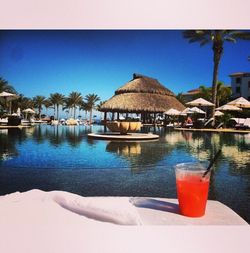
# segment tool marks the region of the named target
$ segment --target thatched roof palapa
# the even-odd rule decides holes
[[[154,113],[162,113],[172,108],[183,111],[182,110],[186,108],[177,100],[173,92],[165,87],[156,79],[137,74],[133,74],[133,79],[115,91],[115,95],[107,101],[102,105],[100,111],[107,112],[120,112],[139,113],[143,112]]]

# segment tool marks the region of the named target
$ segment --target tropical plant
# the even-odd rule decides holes
[[[3,91],[11,93],[17,94],[17,93],[13,86],[10,85],[7,80],[6,80],[1,77],[0,78],[0,92],[4,92]]]
[[[92,124],[92,112],[94,108],[95,110],[95,106],[96,102],[100,101],[100,97],[98,95],[94,94],[87,94],[89,95],[85,96],[86,103],[88,108],[89,108],[90,114],[90,118],[89,123]]]
[[[199,88],[199,93],[194,96],[194,100],[196,98],[201,98],[205,99],[209,101],[211,101],[211,88],[209,87],[207,87],[203,85],[202,84]]]
[[[79,106],[79,109],[84,111],[85,113],[85,118],[84,116],[85,120],[87,116],[87,112],[90,111],[90,107],[89,106],[86,102],[82,100]]]
[[[52,105],[54,105],[54,112],[56,108],[57,116],[56,118],[59,119],[59,106],[62,105],[62,107],[65,103],[65,96],[59,93],[52,93],[54,94],[50,94],[49,100]]]
[[[224,42],[229,41],[227,42],[232,42],[236,43],[237,39],[250,40],[250,32],[237,30],[187,30],[183,32],[184,39],[185,37],[190,43],[194,42],[198,42],[201,46],[205,45],[209,43],[212,43],[213,56],[214,67],[213,65],[213,70],[212,93],[212,101],[215,105],[216,104],[217,100],[217,93],[218,73],[219,65],[223,52],[224,46]],[[213,118],[215,111],[215,107],[213,107],[212,116]]]
[[[44,102],[44,106],[46,110],[46,115],[48,115],[48,108],[52,107],[53,105],[53,104],[50,99],[50,98],[46,99]]]
[[[68,108],[73,108],[74,116],[75,119],[76,110],[77,106],[80,106],[82,102],[82,98],[83,100],[81,93],[77,92],[71,92],[66,100],[66,107],[63,109]]]
[[[34,101],[30,98],[26,97],[22,94],[19,94],[19,95],[18,99],[13,101],[13,110],[16,111],[19,107],[22,112],[25,109],[30,108],[34,108]]]
[[[7,92],[15,94],[17,94],[17,93],[13,86],[10,85],[7,80],[6,80],[1,77],[0,78],[0,92]],[[0,99],[0,104],[2,108],[6,110],[8,108],[8,104],[7,101],[2,99],[1,101]]]
[[[41,114],[42,106],[43,106],[46,99],[44,96],[42,96],[38,95],[33,98],[34,103],[34,107],[38,109],[38,114],[40,120],[41,118]]]
[[[225,86],[223,82],[218,82],[217,87],[217,92],[216,107],[218,107],[229,102],[230,99],[232,94],[232,90],[230,86]]]
[[[176,96],[176,99],[180,101],[178,102],[181,102],[183,104],[187,103],[186,102],[182,92],[180,94],[179,92]]]
[[[103,101],[100,101],[98,105],[96,107],[97,110],[100,111],[102,106],[106,101],[107,100]]]

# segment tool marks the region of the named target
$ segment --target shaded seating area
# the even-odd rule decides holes
[[[102,105],[99,111],[104,112],[104,125],[108,120],[115,121],[131,121],[131,115],[136,115],[138,121],[140,121],[144,124],[156,124],[159,122],[159,118],[162,118],[164,112],[172,108],[181,111],[185,109],[185,106],[176,99],[175,94],[163,85],[156,79],[142,75],[138,74],[133,74],[133,79],[127,83],[116,90],[114,95]],[[125,115],[125,119],[120,119],[121,113],[123,117]],[[108,119],[108,113],[111,113],[111,118]]]

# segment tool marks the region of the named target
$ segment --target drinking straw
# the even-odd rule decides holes
[[[218,151],[215,155],[213,159],[211,160],[209,165],[207,169],[204,173],[202,177],[202,178],[206,176],[210,171],[214,163],[217,159],[219,156],[221,152],[221,149],[219,150]]]

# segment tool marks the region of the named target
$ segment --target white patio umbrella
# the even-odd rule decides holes
[[[18,95],[7,92],[3,91],[5,92],[1,92],[0,95],[0,99],[2,99],[5,103],[6,107],[7,106],[7,102],[10,101],[14,100],[19,98],[19,97]],[[10,114],[11,112],[11,102],[10,104],[8,112],[9,111]]]
[[[242,111],[242,109],[238,107],[231,105],[226,104],[224,105],[219,107],[214,110],[218,111]]]
[[[191,111],[194,113],[205,114],[207,113],[197,107],[192,107],[194,108],[190,108],[190,112]]]
[[[207,107],[211,106],[214,106],[214,104],[202,98],[197,98],[199,99],[196,99],[186,103],[187,105],[196,106],[209,106]]]
[[[33,114],[37,113],[36,112],[30,108],[28,108],[22,111],[23,112]]]
[[[188,107],[184,109],[180,114],[180,115],[185,116],[188,114],[193,114],[194,112],[190,110],[192,109]]]
[[[227,104],[227,105],[231,105],[236,106],[242,108],[250,108],[250,102],[246,99],[244,97],[240,97],[228,103]]]
[[[170,116],[176,116],[180,115],[181,112],[173,108],[172,108],[167,111],[162,114],[164,114]]]
[[[36,112],[30,108],[28,108],[22,111],[22,112],[26,113],[25,117],[27,120],[27,116],[28,112],[30,114],[35,114]]]
[[[201,114],[205,114],[207,113],[202,110],[196,107],[191,108],[187,107],[187,108],[183,110],[180,114],[181,115],[186,116],[184,115],[197,113]]]
[[[218,116],[223,116],[225,114],[223,112],[217,111],[216,111],[214,115],[215,116],[220,117]]]

